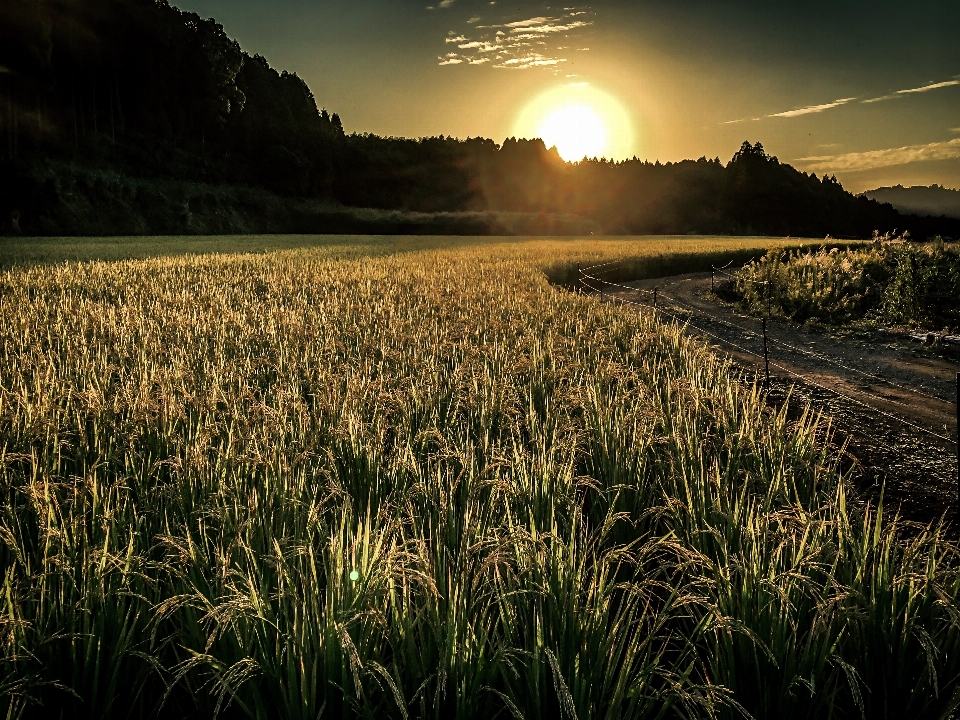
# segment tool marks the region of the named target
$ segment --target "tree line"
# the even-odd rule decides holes
[[[805,174],[767,154],[760,143],[745,143],[725,166],[719,159],[660,164],[638,160],[565,162],[540,140],[428,138],[408,139],[344,133],[340,118],[319,107],[308,85],[294,73],[278,72],[260,55],[249,56],[214,20],[176,9],[165,0],[3,0],[0,4],[0,221],[9,230],[37,231],[36,219],[54,204],[69,204],[76,191],[68,176],[94,172],[134,178],[263,188],[282,197],[319,199],[348,206],[431,213],[491,211],[577,215],[594,220],[607,233],[693,233],[868,236],[874,231],[909,230],[915,237],[930,234],[960,235],[960,221],[902,216],[890,206],[846,193],[835,179]],[[85,198],[94,205],[101,200],[90,190]]]
[[[344,134],[338,117],[319,110],[308,86],[295,74],[274,71],[263,57],[246,55],[218,23],[172,7],[164,0],[3,0],[0,7],[0,156],[8,167],[32,166],[42,160],[64,160],[145,176],[173,176],[193,180],[264,185],[279,192],[302,195],[330,194],[333,177],[335,145]]]

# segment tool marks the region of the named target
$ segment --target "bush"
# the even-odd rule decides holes
[[[799,322],[814,321],[832,325],[868,324],[894,325],[933,330],[956,330],[960,323],[960,250],[945,245],[942,240],[923,245],[908,244],[904,239],[877,238],[871,245],[844,249],[821,247],[817,251],[772,253],[742,269],[735,278],[734,286],[746,310],[761,313],[769,306],[771,313]]]

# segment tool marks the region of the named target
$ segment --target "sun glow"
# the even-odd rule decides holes
[[[555,146],[563,159],[569,161],[577,161],[587,157],[599,157],[604,154],[607,143],[607,134],[604,124],[590,107],[582,105],[573,105],[555,111],[545,119],[539,130],[538,134],[548,147]]]
[[[548,148],[555,147],[564,160],[576,162],[586,158],[604,157],[619,160],[636,154],[632,125],[629,115],[614,98],[584,83],[577,83],[556,88],[537,97],[526,106],[520,114],[515,125],[514,134],[519,137],[543,139]]]

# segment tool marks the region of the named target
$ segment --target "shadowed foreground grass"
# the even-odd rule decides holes
[[[760,392],[731,378],[730,367],[676,327],[555,289],[546,280],[581,262],[689,253],[701,264],[731,251],[729,241],[482,242],[369,256],[362,243],[293,251],[31,267],[0,274],[0,561],[4,575],[0,688],[7,717],[161,717],[704,718],[937,718],[949,716],[960,692],[960,624],[955,551],[934,529],[902,536],[895,520],[851,508],[823,422],[807,413],[799,423],[766,409]]]

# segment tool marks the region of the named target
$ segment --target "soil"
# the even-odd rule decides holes
[[[960,347],[928,347],[900,335],[858,330],[803,326],[775,317],[767,319],[767,345],[770,368],[769,401],[778,406],[787,400],[798,413],[806,403],[832,419],[833,441],[845,449],[845,459],[856,487],[866,500],[884,503],[885,512],[899,512],[903,518],[924,523],[944,517],[960,534],[960,518],[953,518],[958,509],[957,378],[960,371]],[[605,287],[604,297],[652,306],[656,287],[658,312],[688,324],[688,329],[729,355],[738,367],[764,377],[765,369],[762,319],[743,314],[731,301],[730,285],[717,282],[712,291],[709,271]]]

